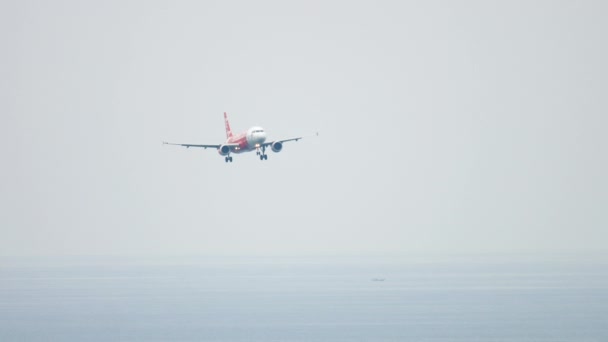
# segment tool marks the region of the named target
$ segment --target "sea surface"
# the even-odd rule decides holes
[[[0,259],[0,341],[434,341],[608,341],[608,264],[605,257],[508,255],[427,256],[418,255],[397,257],[223,257],[120,258],[116,257],[24,258]]]

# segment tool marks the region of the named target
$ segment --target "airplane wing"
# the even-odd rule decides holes
[[[198,147],[207,149],[208,148],[213,148],[218,149],[219,147],[223,145],[215,144],[185,144],[175,143],[163,142],[164,145],[171,145],[182,146],[187,148],[194,147]],[[237,144],[224,144],[224,146],[227,146],[231,148],[240,146]]]
[[[298,140],[311,136],[300,136],[302,137],[297,137],[284,139],[271,141],[263,143],[261,146],[262,147],[267,147],[272,145],[275,143],[281,143],[292,141],[298,141]],[[319,135],[318,131],[315,135],[316,136],[318,136]]]

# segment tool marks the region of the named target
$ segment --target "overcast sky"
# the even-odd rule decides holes
[[[510,252],[608,252],[608,81],[608,7],[604,1],[176,1],[11,1],[0,1],[0,255],[291,255]],[[312,134],[318,130],[321,136],[285,144],[282,153],[271,153],[263,163],[252,153],[234,156],[234,163],[226,164],[216,151],[161,145],[162,140],[189,143],[221,143],[225,139],[222,112],[228,112],[235,132],[260,124],[272,139]]]

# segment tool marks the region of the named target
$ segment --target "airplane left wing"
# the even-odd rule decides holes
[[[311,136],[300,136],[302,137],[297,137],[285,139],[277,140],[272,141],[263,143],[263,144],[260,146],[264,148],[272,145],[276,143],[283,144],[281,143],[292,141],[298,141],[298,140]],[[319,135],[318,131],[315,135],[316,136],[318,136]]]

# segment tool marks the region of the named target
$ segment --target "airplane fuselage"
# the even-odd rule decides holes
[[[248,152],[260,148],[266,139],[266,133],[263,128],[255,126],[257,127],[252,127],[245,132],[240,133],[231,137],[227,139],[226,144],[238,144],[238,147],[233,148],[231,152],[236,153]]]

